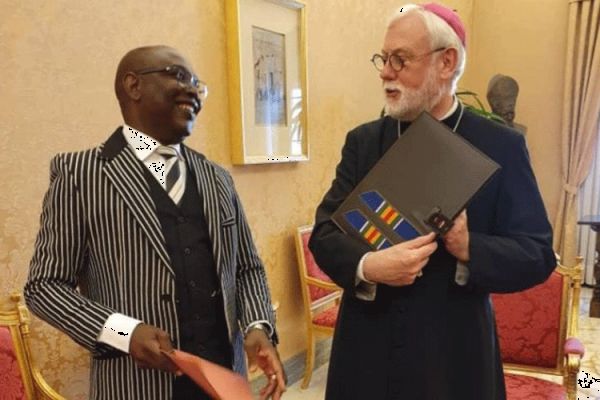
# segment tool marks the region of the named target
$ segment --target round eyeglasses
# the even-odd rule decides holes
[[[437,52],[442,51],[446,49],[446,47],[441,47],[426,53],[417,56],[411,57],[404,57],[397,54],[393,54],[386,56],[379,54],[374,54],[370,60],[378,71],[382,71],[389,60],[389,62],[391,67],[394,71],[399,72],[404,68],[407,62],[414,61],[421,59],[430,55]]]
[[[175,78],[179,85],[184,86],[190,86],[196,89],[200,99],[205,100],[208,95],[208,91],[207,84],[199,79],[196,75],[193,74],[185,68],[179,65],[172,65],[162,68],[148,68],[136,71],[134,73],[141,75],[153,73],[165,73]]]

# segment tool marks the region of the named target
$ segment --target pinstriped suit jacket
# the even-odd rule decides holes
[[[171,399],[173,376],[162,371],[138,369],[130,357],[117,353],[109,346],[95,341],[109,315],[120,312],[161,328],[170,334],[175,346],[179,346],[178,319],[175,304],[175,281],[161,228],[143,169],[119,128],[103,145],[87,151],[58,154],[51,162],[50,187],[44,199],[40,227],[25,289],[25,300],[34,313],[65,333],[92,353],[90,399]],[[230,175],[223,169],[187,147],[181,146],[188,168],[193,171],[202,200],[223,295],[228,331],[234,354],[234,370],[245,374],[242,330],[254,321],[267,320],[274,326],[274,317],[266,277]]]

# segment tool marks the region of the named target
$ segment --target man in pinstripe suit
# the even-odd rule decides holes
[[[223,169],[181,143],[190,134],[207,92],[206,85],[196,77],[191,66],[175,49],[164,46],[136,48],[125,55],[118,67],[114,86],[125,124],[117,129],[104,144],[91,150],[56,155],[51,163],[50,186],[44,200],[40,227],[24,296],[32,311],[89,350],[92,354],[90,399],[204,399],[209,397],[187,378],[175,375],[176,369],[162,352],[177,348],[194,353],[245,375],[244,349],[251,369],[260,367],[269,378],[261,396],[279,399],[285,388],[284,372],[274,345],[277,341],[274,317],[266,277],[230,175]]]

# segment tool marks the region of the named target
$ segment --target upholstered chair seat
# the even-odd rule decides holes
[[[505,382],[509,400],[566,400],[566,390],[563,385],[546,380],[528,376],[512,374],[505,374]]]
[[[312,321],[313,324],[324,327],[334,328],[337,320],[337,316],[339,311],[339,306],[337,305],[315,314]]]

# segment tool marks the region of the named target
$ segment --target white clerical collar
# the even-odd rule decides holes
[[[122,131],[129,145],[134,151],[137,158],[143,161],[151,154],[155,151],[157,147],[161,146],[160,142],[138,130],[135,129],[124,123]],[[169,146],[175,149],[181,158],[181,147],[180,142]]]
[[[439,121],[443,121],[453,115],[456,111],[460,104],[456,96],[453,96],[453,104],[447,112]],[[455,132],[461,122],[464,110],[464,106],[461,106],[460,113],[454,127],[451,127],[452,131]],[[402,125],[400,120],[397,120],[397,134],[399,138],[402,133]]]
[[[450,117],[457,109],[459,105],[459,103],[456,96],[453,96],[453,103],[448,112],[439,120],[442,121]]]

